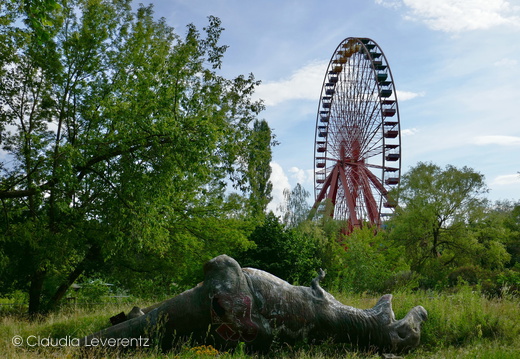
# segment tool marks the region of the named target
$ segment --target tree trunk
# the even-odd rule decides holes
[[[95,246],[91,246],[87,253],[81,262],[78,263],[75,268],[69,275],[61,284],[58,288],[53,296],[49,301],[46,306],[46,310],[53,310],[57,307],[59,303],[63,298],[67,291],[74,282],[89,266],[94,260],[100,256],[100,252],[99,247]]]
[[[46,275],[46,271],[41,269],[37,269],[32,275],[30,287],[29,292],[29,307],[28,309],[29,315],[34,316],[40,313],[41,309],[41,297],[44,280]]]

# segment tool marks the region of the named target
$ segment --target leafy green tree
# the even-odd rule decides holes
[[[41,43],[49,41],[52,36],[53,28],[57,25],[61,24],[62,19],[61,16],[61,5],[55,0],[25,0],[23,3],[24,11],[26,15],[24,22],[34,33],[34,38]]]
[[[389,239],[383,231],[377,231],[367,225],[362,228],[356,229],[341,241],[344,250],[342,254],[342,260],[344,264],[342,271],[342,275],[343,279],[341,284],[344,289],[356,292],[364,292],[381,293],[387,290],[391,285],[390,283],[400,276],[404,278],[403,273],[409,274],[410,268],[403,255],[404,249]],[[408,283],[400,283],[400,285],[405,285]]]
[[[511,255],[508,251],[507,245],[513,242],[514,232],[508,226],[508,222],[512,217],[512,206],[506,202],[498,202],[494,204],[486,206],[483,213],[472,221],[469,222],[470,235],[477,240],[477,244],[474,248],[474,252],[473,260],[474,264],[484,269],[491,270],[500,270],[504,268],[511,259]]]
[[[284,202],[279,208],[283,214],[283,222],[287,228],[293,228],[297,226],[308,218],[311,208],[308,202],[308,198],[310,197],[310,193],[303,188],[298,182],[297,185],[292,190],[284,189]]]
[[[511,262],[509,263],[509,267],[513,267],[515,266],[520,267],[520,202],[515,203],[517,204],[512,205],[511,210],[508,215],[505,221],[505,226],[510,232],[509,240],[507,242],[507,247],[508,251],[511,255]]]
[[[302,221],[295,227],[286,228],[302,243],[312,243],[315,249],[311,253],[315,268],[320,268],[326,271],[326,276],[322,285],[328,288],[333,288],[337,290],[345,289],[344,280],[344,271],[346,264],[344,256],[345,249],[341,242],[343,235],[341,234],[342,222],[334,220],[331,216],[324,216],[318,221],[309,219]],[[312,276],[308,275],[304,278],[307,282]]]
[[[273,214],[273,212],[269,212],[265,218],[264,223],[256,227],[249,237],[256,245],[256,246],[237,256],[239,263],[243,266],[253,267],[267,271],[281,278],[290,282],[305,283],[309,283],[316,274],[317,269],[323,266],[321,261],[318,255],[319,251],[319,243],[315,237],[303,235],[305,232],[299,232],[294,230],[286,229],[278,217]]]
[[[443,168],[430,163],[420,163],[402,177],[400,199],[401,206],[389,223],[391,238],[405,246],[407,255],[411,260],[412,269],[429,277],[431,281],[441,280],[453,268],[473,264],[478,260],[487,261],[490,266],[500,266],[507,258],[498,229],[493,233],[485,233],[489,223],[486,224],[486,215],[487,201],[483,196],[487,191],[483,176],[468,167],[459,168],[449,165]]]
[[[266,212],[267,206],[272,199],[271,193],[272,189],[272,184],[270,181],[271,169],[270,164],[272,157],[271,144],[276,144],[270,128],[265,120],[256,120],[254,124],[253,130],[250,135],[249,141],[250,145],[248,153],[248,165],[247,172],[250,179],[250,200],[252,208],[252,216],[263,218]]]
[[[226,47],[218,44],[222,29],[219,18],[211,17],[202,35],[193,25],[188,25],[186,35],[181,38],[163,20],[155,21],[151,5],[132,12],[130,0],[57,0],[63,21],[53,23],[44,40],[30,27],[20,26],[20,20],[26,17],[22,7],[1,3],[0,35],[3,41],[0,50],[0,138],[3,152],[0,167],[0,199],[2,218],[0,222],[0,281],[2,290],[21,288],[29,291],[29,311],[33,313],[54,307],[65,294],[67,289],[82,273],[114,266],[139,270],[145,258],[157,258],[151,269],[182,275],[189,271],[189,261],[200,263],[219,253],[248,247],[247,226],[231,214],[237,211],[237,205],[226,200],[226,186],[228,182],[240,189],[262,181],[248,167],[252,125],[264,105],[250,99],[257,82],[252,75],[227,79],[218,74]],[[260,155],[254,163],[263,163]]]

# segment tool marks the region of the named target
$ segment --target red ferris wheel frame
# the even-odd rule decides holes
[[[345,220],[347,233],[365,223],[381,227],[384,217],[392,214],[397,204],[397,198],[390,198],[389,191],[399,184],[401,171],[401,137],[399,111],[394,82],[386,57],[378,44],[368,38],[348,37],[340,43],[331,57],[323,83],[316,121],[314,156],[315,180],[315,198],[314,211],[327,207],[326,203],[330,203],[329,214],[339,220]]]

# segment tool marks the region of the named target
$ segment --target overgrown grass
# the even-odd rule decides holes
[[[422,358],[518,358],[520,351],[520,298],[509,296],[490,300],[468,287],[461,287],[457,292],[451,293],[422,292],[408,293],[395,293],[393,304],[396,318],[401,319],[413,306],[422,305],[428,310],[429,320],[423,324],[421,345],[417,350],[402,356],[409,359]],[[112,304],[108,306],[93,309],[79,308],[68,308],[37,321],[30,321],[18,315],[3,315],[0,319],[0,352],[9,358],[31,359],[36,358],[73,358],[79,354],[80,350],[73,346],[53,348],[27,345],[26,340],[29,336],[44,338],[82,337],[108,326],[108,317],[130,307]],[[154,349],[138,352],[117,353],[113,352],[101,353],[106,358],[129,358],[142,359],[218,357],[225,358],[255,358],[261,356],[248,354],[240,347],[233,353],[219,353],[212,347],[192,347],[185,345],[170,353],[160,353]],[[375,353],[351,352],[340,345],[323,344],[294,347],[281,346],[270,353],[269,357],[302,359],[307,358],[379,358]],[[349,295],[340,292],[335,297],[345,304],[360,308],[367,308],[373,306],[379,298],[362,295]],[[13,345],[12,340],[17,334],[26,342],[20,347]]]

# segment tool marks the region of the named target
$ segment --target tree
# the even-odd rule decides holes
[[[514,234],[514,230],[508,226],[511,222],[513,211],[513,206],[507,202],[497,202],[494,204],[488,204],[481,215],[468,223],[470,235],[476,239],[477,243],[474,249],[473,260],[474,264],[484,269],[495,270],[502,270],[511,259],[511,255],[508,250],[508,245],[513,242]]]
[[[270,211],[266,216],[264,222],[260,225],[256,227],[249,237],[256,245],[238,256],[237,259],[243,267],[250,267],[259,268],[267,271],[283,279],[291,282],[308,283],[316,274],[317,269],[323,266],[321,260],[318,255],[320,244],[316,237],[304,235],[305,231],[298,231],[284,228],[284,226],[276,216]]]
[[[283,190],[284,198],[284,203],[280,205],[279,209],[283,214],[283,222],[286,227],[293,228],[297,226],[309,217],[310,207],[308,200],[310,193],[303,188],[298,182],[293,190],[285,189]]]
[[[26,15],[25,24],[31,29],[35,36],[35,39],[41,43],[49,41],[52,36],[52,31],[55,23],[60,23],[62,19],[61,20],[60,12],[62,8],[56,0],[25,0],[23,2],[24,10]]]
[[[511,261],[510,265],[520,267],[520,202],[517,202],[512,210],[509,218],[506,225],[510,229],[511,233],[510,239],[508,245],[508,250],[511,255]]]
[[[247,171],[250,179],[250,200],[252,208],[252,216],[263,218],[266,212],[267,206],[272,199],[271,193],[272,189],[272,184],[270,181],[271,170],[270,163],[272,158],[271,145],[276,143],[269,127],[265,120],[256,120],[249,139],[250,147],[248,153],[248,166]]]
[[[255,172],[247,170],[252,129],[250,125],[264,106],[250,99],[257,82],[252,75],[226,79],[218,74],[226,47],[218,44],[222,29],[219,18],[211,17],[203,35],[192,25],[188,25],[185,37],[178,36],[163,20],[155,21],[151,5],[132,12],[129,0],[74,0],[59,2],[63,21],[55,21],[44,39],[31,27],[20,26],[18,19],[27,17],[22,8],[1,3],[0,12],[6,14],[0,23],[1,44],[0,93],[0,138],[3,151],[0,168],[0,197],[3,219],[0,223],[0,280],[4,289],[19,287],[29,292],[29,311],[33,313],[54,307],[64,295],[67,289],[81,274],[106,265],[138,269],[145,257],[167,258],[155,268],[184,271],[188,260],[196,258],[199,263],[226,250],[248,247],[247,234],[243,223],[226,214],[237,210],[225,200],[226,182],[240,188],[258,182]]]
[[[341,284],[343,288],[359,293],[364,292],[381,293],[389,289],[389,284],[392,280],[401,279],[403,273],[408,273],[410,269],[403,255],[404,249],[400,246],[396,245],[387,237],[385,232],[377,230],[368,226],[361,228],[357,228],[340,242],[345,250],[342,253],[342,260],[344,264],[342,271],[343,280]],[[402,286],[406,283],[400,283]]]
[[[484,176],[467,167],[459,168],[449,165],[443,169],[436,165],[429,163],[419,163],[402,177],[400,193],[400,199],[401,207],[397,209],[396,214],[388,224],[391,231],[391,237],[405,246],[407,254],[412,261],[412,269],[422,273],[427,271],[441,275],[447,268],[459,266],[470,263],[475,252],[482,245],[469,228],[469,224],[481,221],[486,207],[486,199],[481,196],[487,192]]]
[[[500,201],[495,204],[492,212],[501,222],[502,226],[502,230],[508,238],[503,242],[506,244],[507,250],[511,257],[511,259],[507,266],[508,267],[520,266],[520,202]]]

